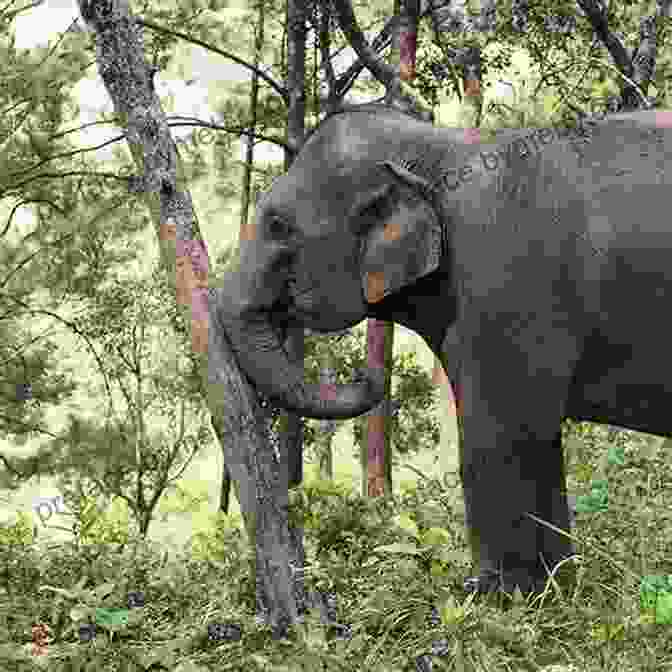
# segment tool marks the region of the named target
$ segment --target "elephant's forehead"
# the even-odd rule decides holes
[[[304,215],[309,216],[326,215],[339,217],[351,207],[356,190],[366,189],[370,181],[365,177],[371,174],[376,164],[395,152],[388,133],[386,138],[381,125],[373,123],[369,114],[350,118],[347,114],[326,120],[305,144],[287,173],[276,179],[264,202],[265,207],[286,212],[297,217]]]
[[[370,157],[374,153],[384,150],[380,142],[378,125],[363,123],[368,120],[364,117],[352,119],[346,116],[339,116],[327,120],[323,125],[306,143],[299,154],[294,165],[299,166],[303,164],[307,166],[314,165],[316,161],[326,162],[330,174],[342,174],[348,172],[352,166]]]
[[[343,213],[347,210],[347,205],[352,203],[354,185],[344,172],[340,174],[326,173],[322,170],[304,171],[296,170],[294,166],[289,172],[276,180],[264,203],[264,209],[290,214],[295,217],[314,216],[328,213],[332,215],[337,215]]]

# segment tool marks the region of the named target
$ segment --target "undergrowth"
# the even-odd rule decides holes
[[[0,531],[0,669],[13,671],[130,670],[289,672],[305,670],[405,672],[411,670],[584,672],[672,670],[672,525],[672,479],[667,444],[643,435],[572,423],[565,426],[570,491],[575,495],[575,560],[571,561],[571,582],[549,581],[545,594],[525,600],[521,595],[475,599],[464,592],[461,584],[470,571],[462,509],[454,505],[456,482],[421,477],[399,497],[367,501],[341,486],[320,482],[305,484],[293,494],[292,518],[304,524],[308,587],[331,597],[332,619],[345,629],[323,625],[314,609],[281,640],[254,619],[254,588],[249,580],[250,556],[238,522],[221,515],[212,534],[200,533],[174,558],[145,540],[62,544],[39,551],[25,518]]]

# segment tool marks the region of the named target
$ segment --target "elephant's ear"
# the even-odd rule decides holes
[[[441,222],[429,196],[431,189],[429,183],[400,164],[387,161],[383,164],[390,172],[390,182],[358,203],[354,215],[360,223],[360,229],[363,238],[362,278],[364,292],[369,303],[375,303],[437,269],[440,262],[442,244]]]

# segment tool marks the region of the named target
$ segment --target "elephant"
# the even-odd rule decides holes
[[[225,330],[243,372],[275,405],[310,418],[348,418],[369,411],[383,396],[383,371],[370,369],[352,383],[328,387],[304,383],[302,364],[288,357],[285,347],[286,330],[298,325],[321,334],[348,328],[370,317],[401,324],[420,335],[443,364],[457,399],[465,519],[475,572],[464,586],[478,592],[542,589],[551,568],[574,553],[570,538],[534,519],[538,518],[567,534],[570,529],[561,428],[564,417],[599,422],[662,435],[671,433],[672,367],[667,363],[672,324],[654,319],[669,312],[665,291],[672,288],[672,230],[667,209],[672,203],[672,147],[669,116],[657,111],[632,112],[588,121],[572,129],[509,129],[491,141],[477,142],[461,129],[440,128],[381,103],[347,107],[323,120],[310,135],[292,165],[259,200],[255,220],[240,243],[240,268],[230,272],[217,289],[214,311],[215,328]]]

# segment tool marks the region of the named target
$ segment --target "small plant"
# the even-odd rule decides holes
[[[19,512],[15,521],[10,524],[4,523],[0,523],[0,544],[28,546],[32,545],[37,535],[37,529],[32,525],[30,516],[23,512]]]
[[[651,575],[643,578],[640,587],[640,600],[642,609],[652,614],[655,622],[661,624],[672,625],[672,575],[660,576],[662,575]]]

